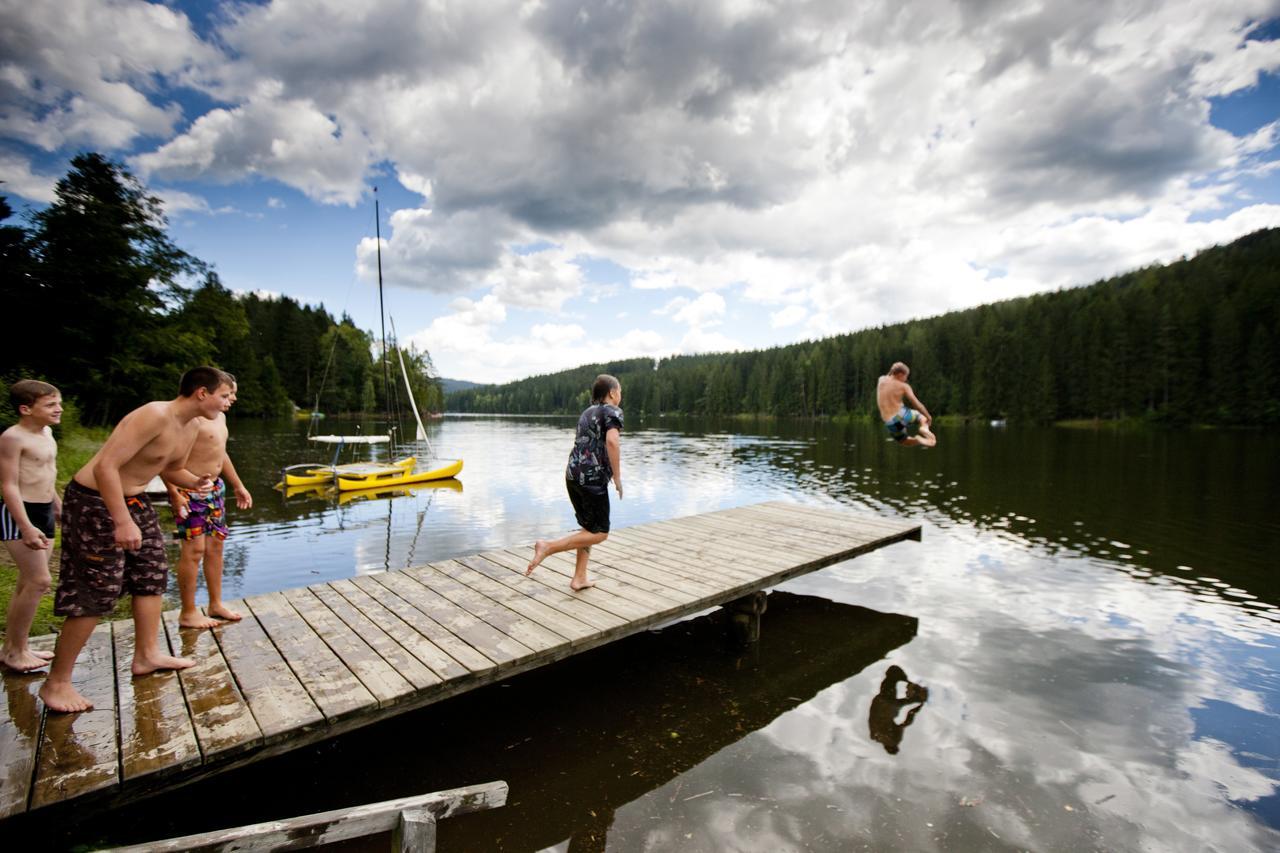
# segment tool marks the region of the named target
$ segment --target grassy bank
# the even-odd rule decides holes
[[[111,430],[103,428],[78,428],[66,430],[59,438],[57,485],[59,494],[77,470],[85,464],[105,441]],[[0,548],[0,612],[6,613],[17,582],[17,568],[7,548]],[[42,597],[31,631],[33,637],[56,632],[63,619],[53,614],[53,599],[52,594]],[[56,589],[62,532],[60,525],[56,531],[53,547],[50,554],[50,567]],[[124,618],[130,615],[130,599],[124,596],[108,619]],[[4,635],[4,626],[0,623],[0,636]]]

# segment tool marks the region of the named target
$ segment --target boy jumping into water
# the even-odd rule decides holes
[[[903,362],[894,362],[887,375],[878,378],[877,399],[879,411],[890,437],[903,446],[935,447],[937,440],[930,430],[932,418],[927,409],[916,397],[907,381],[910,371]],[[917,431],[917,436],[910,435],[913,425]],[[910,403],[913,408],[907,406],[906,402]]]
[[[577,427],[575,441],[566,470],[566,486],[580,530],[555,541],[538,540],[525,574],[530,576],[537,566],[550,555],[576,549],[575,573],[570,582],[571,589],[579,591],[595,585],[587,576],[590,547],[606,540],[610,529],[610,508],[607,486],[612,479],[620,500],[623,496],[620,455],[620,436],[623,414],[619,407],[622,397],[621,385],[615,377],[603,373],[595,379],[592,389],[592,405],[581,414]]]
[[[59,582],[55,598],[55,614],[67,617],[57,640],[50,673],[38,694],[52,712],[89,711],[94,705],[73,687],[71,679],[76,660],[101,616],[111,611],[122,592],[131,593],[136,645],[130,669],[135,677],[163,669],[182,669],[194,665],[194,660],[167,655],[158,644],[163,594],[167,585],[168,571],[163,537],[154,508],[144,493],[148,483],[156,474],[183,488],[204,492],[214,485],[209,473],[194,474],[184,467],[199,431],[198,419],[214,420],[230,406],[231,380],[224,372],[211,367],[196,367],[184,374],[177,399],[147,403],[124,417],[95,456],[68,482],[63,499],[63,541]]]
[[[61,421],[62,403],[58,389],[47,383],[35,380],[20,380],[10,387],[10,397],[20,419],[0,436],[0,538],[13,558],[18,570],[18,579],[7,613],[5,639],[0,652],[0,664],[17,671],[26,672],[46,667],[51,653],[31,651],[28,636],[40,600],[50,589],[49,554],[61,509],[55,486],[57,447],[50,428]]]
[[[213,421],[197,419],[199,430],[186,464],[188,470],[206,472],[214,479],[213,488],[203,492],[184,489],[172,484],[166,484],[181,546],[177,573],[181,604],[179,623],[182,627],[203,629],[215,627],[227,621],[241,621],[242,615],[226,606],[222,599],[223,549],[228,530],[225,514],[226,483],[232,486],[238,508],[244,510],[252,507],[252,496],[240,480],[226,450],[228,431],[226,415],[220,413]],[[202,562],[209,598],[207,616],[200,613],[195,604],[198,575]],[[231,380],[230,404],[236,401],[236,384],[232,375]]]

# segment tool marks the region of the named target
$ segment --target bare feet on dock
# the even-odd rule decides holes
[[[4,650],[0,655],[0,665],[17,672],[29,672],[46,667],[52,656],[28,650]]]
[[[91,710],[94,705],[74,689],[70,683],[57,683],[46,680],[40,689],[38,695],[50,711],[61,713],[72,713]]]
[[[131,668],[133,676],[139,676],[162,670],[179,670],[194,666],[195,661],[189,658],[184,658],[161,654],[157,654],[151,657],[140,659],[135,656]]]
[[[585,589],[593,587],[595,585],[594,581],[586,580],[588,581],[579,582],[575,579],[571,579],[570,584],[571,589],[575,591],[581,591]]]
[[[221,619],[206,616],[197,610],[190,613],[182,612],[179,617],[179,626],[184,628],[201,629],[207,629],[217,627],[224,623]]]
[[[534,556],[529,563],[526,570],[526,576],[531,575],[535,568],[548,556],[549,550],[549,546],[547,542],[540,540],[535,542],[534,551]]]
[[[218,605],[212,605],[207,608],[208,615],[225,621],[236,622],[241,621],[243,617],[242,614],[225,606],[223,603]]]

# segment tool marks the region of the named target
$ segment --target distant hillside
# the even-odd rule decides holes
[[[443,390],[446,395],[457,391],[461,391],[481,387],[481,383],[476,383],[464,380],[441,378],[437,381],[441,383]]]
[[[873,414],[875,381],[897,359],[912,367],[911,385],[932,413],[1044,423],[1058,419],[1139,417],[1166,423],[1214,423],[1236,425],[1280,424],[1280,229],[1267,229],[1168,265],[1154,265],[1097,283],[793,345],[749,352],[622,361],[450,393],[445,404],[452,411],[507,413],[575,413],[588,404],[588,385],[598,372],[614,373],[624,384],[624,408],[640,413],[763,414],[804,417]]]

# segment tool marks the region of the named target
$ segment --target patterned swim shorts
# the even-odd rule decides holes
[[[175,538],[182,540],[191,540],[206,534],[225,540],[228,534],[225,512],[225,484],[222,478],[218,478],[210,491],[198,492],[187,490],[180,490],[188,499],[188,512],[184,519],[175,516],[176,529]]]
[[[126,551],[115,543],[115,525],[100,494],[72,480],[65,489],[62,507],[63,536],[58,588],[55,597],[54,613],[60,616],[99,616],[110,612],[121,595],[127,593],[135,596],[162,595],[167,587],[168,565],[164,547],[164,539],[155,510],[145,495],[129,496],[125,501],[132,519],[142,532],[142,545],[137,551]]]

